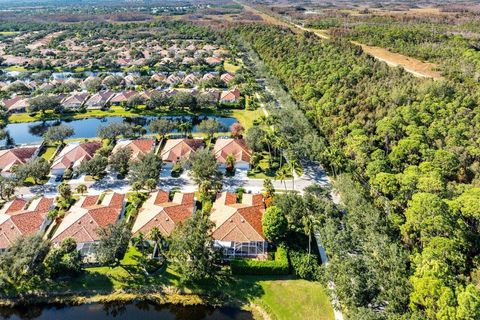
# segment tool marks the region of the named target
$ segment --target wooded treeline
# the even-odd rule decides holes
[[[326,279],[334,280],[339,298],[350,319],[476,319],[480,317],[480,300],[478,258],[480,204],[479,119],[479,97],[477,92],[459,83],[418,79],[400,69],[393,69],[364,54],[361,49],[343,40],[321,41],[312,34],[294,34],[289,30],[271,26],[249,25],[236,30],[255,50],[273,75],[278,78],[296,101],[318,133],[317,143],[312,143],[308,156],[321,161],[333,174],[348,173],[355,179],[343,175],[337,182],[347,214],[341,217],[327,217],[319,230],[331,261],[326,270]]]

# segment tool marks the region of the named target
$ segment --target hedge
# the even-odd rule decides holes
[[[275,254],[275,260],[258,260],[236,259],[231,261],[231,269],[233,274],[238,275],[285,275],[289,274],[289,266],[287,254],[286,249],[279,247]]]

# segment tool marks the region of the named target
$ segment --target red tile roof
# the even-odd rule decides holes
[[[12,166],[25,164],[35,153],[38,149],[38,147],[20,147],[12,149],[0,151],[0,169],[4,172],[11,172]]]
[[[39,231],[46,219],[48,212],[53,204],[53,199],[44,197],[39,199],[35,199],[30,202],[28,202],[22,199],[16,199],[5,205],[0,214],[0,249],[6,248],[19,237],[33,234]]]
[[[250,162],[251,157],[252,153],[250,149],[248,148],[244,139],[217,139],[216,143],[214,147],[214,154],[218,162],[222,163],[226,163],[226,158],[227,160],[228,155],[233,155],[236,161],[239,162],[239,161]]]
[[[204,141],[201,139],[169,139],[165,145],[161,153],[162,160],[166,162],[170,162],[175,163],[179,160],[185,159],[189,157],[191,153],[204,146]]]
[[[215,225],[213,232],[213,239],[221,241],[236,241],[240,242],[257,241],[264,241],[265,237],[262,226],[262,217],[265,210],[262,195],[244,195],[242,203],[236,203],[236,194],[225,192],[217,196],[217,199],[214,204],[212,209],[211,218]]]
[[[151,195],[149,199],[144,204],[139,213],[133,226],[132,231],[135,234],[141,233],[148,234],[154,227],[158,228],[163,235],[167,236],[171,234],[177,224],[181,223],[187,219],[193,214],[194,208],[194,193],[179,193],[175,194],[174,198],[171,202],[167,192],[160,190]]]
[[[66,238],[71,237],[75,239],[77,243],[91,242],[100,240],[98,233],[98,229],[107,227],[108,225],[116,223],[122,211],[125,195],[116,193],[104,195],[103,200],[99,204],[100,196],[87,196],[77,202],[65,216],[63,220],[52,237],[52,242],[56,243],[60,242]]]

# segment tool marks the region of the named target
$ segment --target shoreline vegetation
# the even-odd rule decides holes
[[[255,319],[288,319],[297,314],[303,315],[302,319],[318,319],[317,315],[322,319],[334,319],[333,310],[329,302],[327,294],[321,285],[287,276],[273,278],[269,276],[243,276],[235,278],[244,283],[236,293],[234,286],[226,289],[226,293],[222,295],[215,293],[209,294],[205,292],[181,292],[179,288],[169,287],[156,289],[149,286],[139,288],[107,290],[93,290],[46,292],[26,294],[19,297],[0,298],[0,308],[10,308],[22,306],[47,305],[77,305],[99,303],[128,303],[138,301],[150,302],[159,305],[178,305],[185,306],[202,305],[212,307],[232,307],[251,312]],[[255,297],[241,297],[247,286],[259,286],[264,289],[263,296]],[[289,298],[295,293],[300,293],[304,295],[297,301],[293,301]],[[306,287],[311,290],[305,292]]]
[[[84,112],[72,112],[57,114],[52,111],[47,111],[44,115],[40,114],[33,115],[26,113],[15,113],[9,116],[8,122],[9,124],[20,123],[26,123],[40,121],[50,121],[57,120],[61,121],[78,120],[90,118],[121,117],[129,118],[155,116],[161,117],[164,116],[223,116],[234,117],[247,128],[251,127],[253,125],[253,121],[262,115],[260,107],[255,110],[235,109],[203,109],[193,112],[183,111],[170,111],[148,110],[141,107],[134,109],[127,110],[122,107],[113,106],[107,110],[88,110]]]
[[[233,275],[224,268],[208,279],[192,284],[183,283],[175,271],[164,264],[148,276],[139,267],[139,252],[131,246],[125,256],[116,267],[88,267],[80,276],[56,281],[43,281],[25,291],[7,293],[0,296],[0,307],[9,308],[21,306],[54,304],[77,305],[95,303],[146,301],[161,305],[203,305],[213,307],[229,306],[252,312],[255,319],[287,320],[293,318],[334,320],[334,315],[332,306],[325,288],[321,283],[298,279],[292,275]]]

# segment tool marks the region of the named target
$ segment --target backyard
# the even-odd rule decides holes
[[[145,275],[139,266],[140,253],[134,247],[130,247],[125,257],[117,267],[95,267],[87,268],[82,276],[65,282],[58,282],[49,287],[50,291],[65,291],[73,294],[89,296],[96,294],[116,295],[120,292],[127,293],[152,293],[159,301],[188,304],[207,303],[220,304],[224,303],[240,305],[248,308],[252,303],[260,306],[264,309],[275,319],[334,319],[332,307],[323,285],[318,282],[312,282],[296,279],[291,276],[232,276],[227,268],[217,274],[215,278],[193,286],[182,284],[178,275],[169,267],[161,267],[150,276]]]

